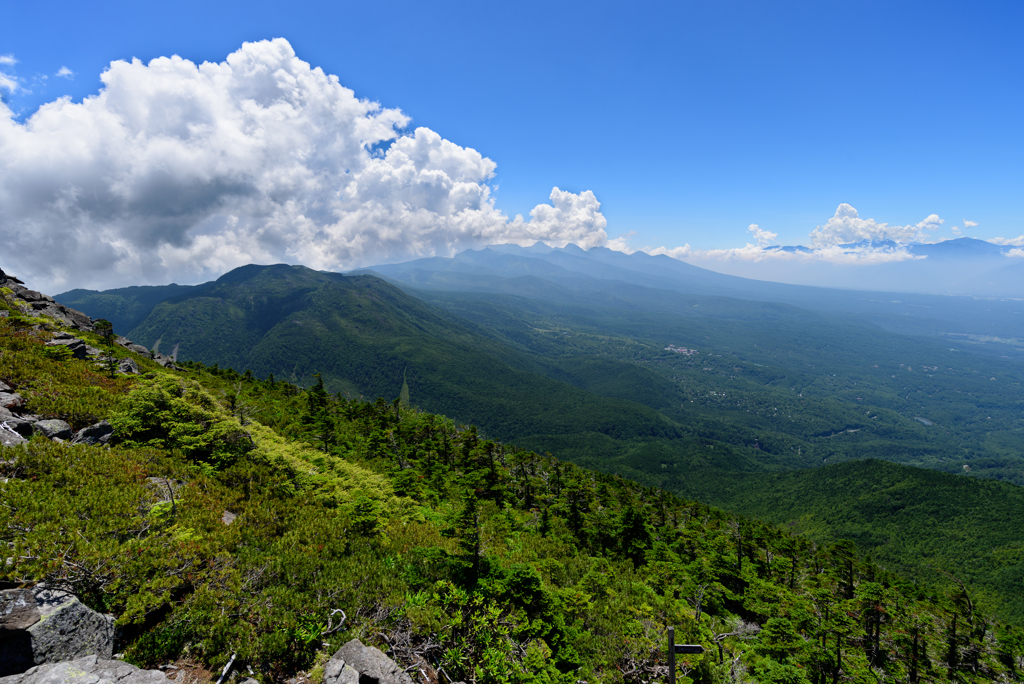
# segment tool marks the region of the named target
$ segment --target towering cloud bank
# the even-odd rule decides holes
[[[934,232],[945,222],[937,215],[933,213],[915,225],[891,226],[886,223],[880,223],[872,219],[861,219],[856,209],[848,204],[844,203],[839,205],[833,217],[810,233],[812,247],[818,248],[864,241],[887,240],[903,243],[925,238],[929,232]]]
[[[495,208],[489,185],[496,163],[425,128],[407,129],[410,119],[400,111],[358,98],[335,77],[298,59],[286,39],[245,44],[222,63],[195,64],[179,57],[114,62],[103,75],[101,93],[76,104],[65,98],[45,105],[23,124],[0,102],[0,228],[9,267],[48,287],[198,279],[218,274],[243,263],[285,261],[323,269],[344,269],[375,262],[451,253],[468,247],[498,242],[600,245],[608,241],[600,205],[590,191],[576,195],[554,188],[549,203],[536,206],[529,220],[508,217]]]

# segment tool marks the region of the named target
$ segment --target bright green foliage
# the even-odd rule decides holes
[[[89,364],[74,361],[65,347],[46,347],[45,342],[51,337],[48,333],[25,328],[5,319],[0,319],[0,380],[15,388],[26,400],[28,409],[39,415],[64,419],[76,427],[83,427],[104,417],[118,404],[132,382],[126,378],[110,378]]]
[[[189,460],[202,462],[218,469],[231,465],[242,455],[256,447],[249,435],[243,431],[235,419],[220,408],[212,397],[196,383],[182,380],[169,375],[161,375],[153,379],[141,382],[132,390],[122,409],[112,414],[110,421],[126,447],[148,447],[179,451]]]

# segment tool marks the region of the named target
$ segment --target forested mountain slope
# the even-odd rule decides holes
[[[952,349],[939,340],[900,335],[850,319],[788,305],[688,294],[616,282],[551,281],[532,274],[509,278],[468,274],[486,292],[462,292],[410,288],[402,292],[373,277],[318,273],[297,267],[249,267],[160,305],[133,336],[168,353],[180,341],[179,355],[310,384],[313,373],[321,370],[329,388],[346,390],[352,398],[402,395],[403,381],[411,404],[479,425],[485,435],[691,498],[748,511],[731,494],[741,482],[756,488],[767,473],[816,467],[873,457],[957,474],[968,483],[978,476],[1024,483],[1024,392],[1020,364],[982,349]],[[897,567],[925,578],[936,575],[931,557],[897,551],[877,541],[891,538],[884,530],[873,536],[875,517],[847,527],[826,496],[806,498],[819,540],[847,538],[847,533],[885,567]],[[1016,616],[1019,587],[1012,570],[984,568],[976,574],[971,555],[985,556],[985,535],[945,560],[947,572],[972,579],[978,591],[993,593],[988,605]],[[946,488],[923,487],[921,492],[933,509],[948,504]],[[871,496],[871,478],[857,480],[846,490],[854,507],[859,496]],[[962,518],[941,523],[941,535],[961,530]],[[879,531],[891,523],[883,515],[876,520]],[[911,538],[899,543],[917,548]]]
[[[476,430],[395,403],[331,397],[318,382],[308,389],[190,363],[186,372],[164,369],[91,333],[77,332],[87,343],[139,364],[143,376],[108,375],[112,367],[46,347],[55,327],[6,295],[0,306],[0,380],[20,395],[17,410],[70,421],[75,430],[105,417],[115,429],[112,447],[74,446],[37,436],[23,446],[0,449],[0,539],[15,551],[0,569],[0,583],[43,581],[73,591],[91,606],[117,615],[127,658],[144,666],[187,655],[219,670],[228,660],[268,684],[310,669],[350,637],[385,647],[422,684],[446,679],[483,682],[646,682],[665,678],[664,627],[676,624],[678,640],[704,645],[705,654],[678,658],[681,682],[1018,681],[1024,648],[1018,630],[994,622],[973,600],[973,589],[942,577],[915,585],[858,557],[850,544],[822,546],[767,525],[482,437]]]
[[[405,386],[414,404],[479,425],[490,434],[507,438],[539,434],[600,434],[617,439],[678,437],[677,427],[649,407],[622,399],[603,397],[538,373],[517,352],[480,336],[443,311],[427,305],[374,277],[319,273],[303,267],[279,266],[250,266],[234,270],[217,281],[159,304],[129,336],[145,345],[197,361],[252,370],[259,377],[273,376],[307,386],[318,372],[332,392],[341,391],[355,397],[397,397]]]
[[[928,582],[947,572],[975,588],[975,600],[996,609],[1001,615],[1024,621],[1024,489],[1016,485],[960,477],[874,460],[863,460],[793,472],[751,475],[736,474],[723,479],[710,491],[714,504],[735,512],[772,522],[791,532],[803,534],[823,544],[852,539],[873,560],[908,577]]]

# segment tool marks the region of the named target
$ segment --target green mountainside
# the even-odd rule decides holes
[[[59,295],[62,300],[75,303],[68,305],[79,310],[89,310],[93,318],[109,320],[117,331],[127,332],[133,329],[146,318],[159,303],[176,296],[195,290],[195,286],[182,286],[174,284],[163,286],[138,286],[115,289],[102,292],[79,289],[72,290]]]
[[[328,394],[320,381],[307,387],[182,361],[188,370],[167,369],[91,333],[73,332],[89,344],[139,365],[141,377],[112,373],[112,364],[71,358],[64,347],[46,347],[55,327],[5,292],[0,306],[0,379],[25,400],[17,410],[69,421],[75,430],[106,418],[116,430],[110,449],[35,438],[20,446],[0,448],[0,540],[12,550],[0,573],[4,587],[43,580],[118,618],[120,646],[130,662],[149,667],[186,656],[218,672],[228,661],[267,684],[302,676],[321,682],[325,658],[351,637],[380,645],[421,684],[452,680],[497,683],[651,682],[666,678],[665,627],[676,625],[677,641],[701,644],[705,652],[677,658],[680,682],[716,682],[1019,681],[1023,632],[993,619],[970,586],[942,576],[912,582],[859,557],[850,543],[825,544],[625,480],[482,437],[476,429],[393,402],[369,402]],[[937,481],[978,488],[989,483],[934,472]]]
[[[822,544],[851,539],[876,562],[907,577],[928,581],[948,572],[976,589],[974,598],[1017,620],[1024,618],[1024,490],[1018,485],[960,477],[874,460],[864,460],[786,473],[747,475],[733,473],[711,491],[714,505],[776,524],[791,532],[803,534]]]
[[[239,268],[196,292],[166,300],[128,335],[146,346],[196,361],[252,370],[259,377],[275,376],[305,386],[312,382],[314,373],[321,373],[330,392],[342,391],[354,396],[397,398],[405,381],[414,405],[476,424],[492,435],[507,438],[537,434],[601,434],[613,439],[674,438],[678,432],[672,423],[644,405],[594,394],[531,371],[531,364],[519,354],[472,332],[441,310],[429,306],[375,277],[319,273],[302,267],[264,266]]]
[[[454,270],[440,274],[464,289],[422,289],[438,275],[422,271],[403,291],[371,275],[324,274],[297,267],[246,267],[159,305],[129,336],[167,352],[177,344],[178,356],[309,385],[320,371],[328,389],[356,397],[404,398],[417,407],[480,426],[483,435],[514,441],[518,446],[704,502],[788,524],[796,517],[810,516],[819,522],[802,530],[820,540],[852,539],[882,566],[927,581],[937,573],[932,558],[914,551],[924,542],[910,535],[892,547],[877,541],[890,538],[885,517],[867,517],[851,527],[825,497],[807,497],[809,509],[796,516],[780,505],[780,519],[742,503],[760,483],[777,481],[782,489],[818,474],[828,482],[831,464],[877,459],[944,471],[968,489],[978,477],[1024,484],[1024,374],[1019,363],[984,346],[953,350],[941,339],[897,334],[850,316],[837,316],[784,304],[670,291],[585,277],[557,282],[543,279],[545,266],[516,256],[498,261],[522,261],[528,274],[511,278]],[[1014,620],[1023,617],[1014,571],[972,564],[994,548],[980,532],[976,543],[944,556],[944,570],[969,581],[989,607]],[[921,512],[915,531],[939,524],[944,534],[961,534],[962,519],[933,519]],[[949,490],[921,485],[927,511],[949,505]],[[851,502],[874,494],[871,476],[846,482]],[[665,349],[670,345],[698,350],[692,355]]]

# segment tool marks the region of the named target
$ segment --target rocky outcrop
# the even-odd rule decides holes
[[[116,336],[114,339],[115,344],[146,358],[150,360],[153,356],[149,349],[144,346],[134,343],[130,340],[122,336]]]
[[[34,666],[74,659],[89,655],[107,658],[112,657],[115,633],[114,618],[93,611],[69,593],[38,586],[32,590],[20,589],[0,591],[0,615],[3,619],[0,625],[0,675],[9,675],[23,672]]]
[[[27,442],[25,438],[17,432],[5,422],[0,422],[0,446],[5,447],[11,447],[18,446]]]
[[[47,346],[62,346],[68,349],[76,359],[84,359],[88,356],[98,356],[102,354],[101,350],[89,345],[84,341],[66,332],[59,331],[55,333],[50,341],[46,342]]]
[[[13,293],[18,307],[24,315],[34,317],[45,315],[59,322],[62,326],[78,330],[93,331],[93,325],[92,319],[83,313],[55,302],[53,298],[25,287],[22,281],[7,274],[0,270],[0,287],[9,288]]]
[[[413,684],[411,677],[396,663],[376,648],[363,645],[359,640],[353,639],[340,648],[324,667],[324,684]]]
[[[128,358],[124,358],[119,361],[118,366],[118,371],[124,374],[138,375],[141,372],[138,365],[134,359]]]
[[[20,408],[25,404],[23,397],[17,393],[6,391],[8,392],[0,392],[0,408],[11,410]]]
[[[70,440],[73,434],[72,426],[63,420],[55,419],[37,421],[33,426],[33,430],[34,434],[38,434],[50,439]]]
[[[71,444],[96,445],[103,445],[109,443],[114,433],[113,427],[105,420],[82,429],[76,433],[72,440]]]
[[[74,660],[33,667],[23,673],[0,678],[0,684],[169,684],[173,682],[164,673],[156,670],[144,670],[120,661],[99,658],[95,654]]]
[[[4,635],[18,631],[27,629],[40,620],[41,614],[32,591],[28,589],[15,589],[0,592],[0,635]]]

